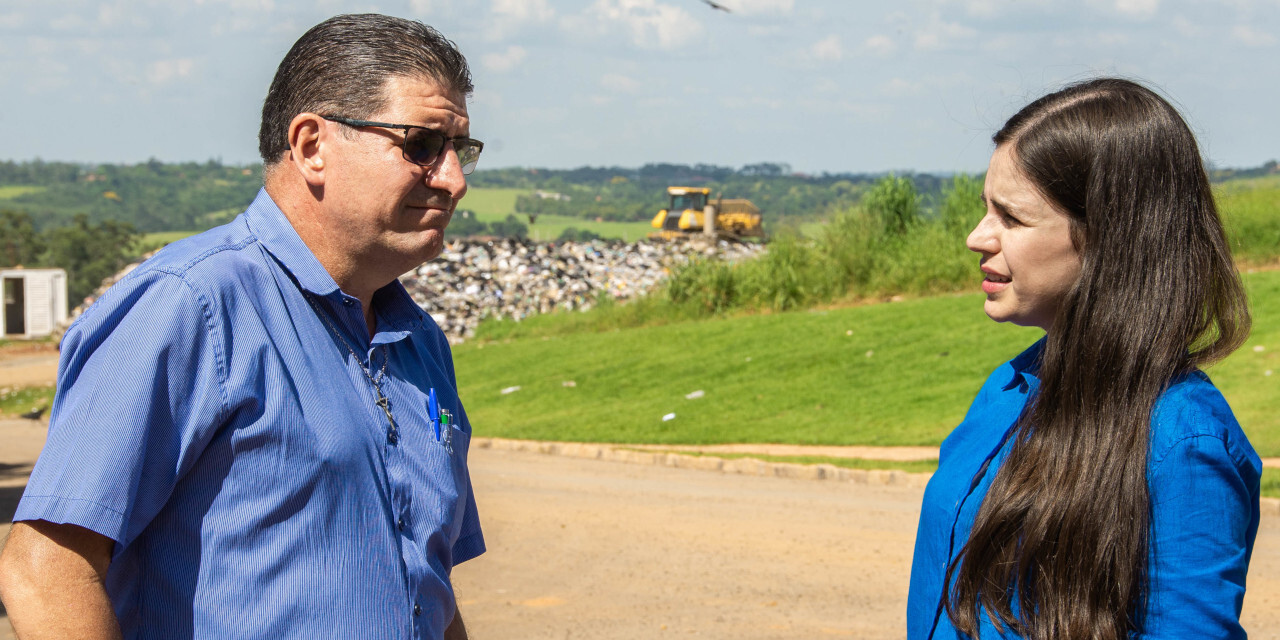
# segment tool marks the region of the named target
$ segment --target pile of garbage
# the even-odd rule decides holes
[[[734,262],[756,256],[764,250],[763,245],[720,241],[713,244],[707,241],[658,243],[643,242],[625,243],[613,239],[583,242],[537,243],[526,240],[460,240],[447,243],[440,257],[399,278],[416,302],[434,318],[453,343],[472,336],[481,319],[491,316],[520,320],[532,315],[557,310],[589,310],[601,294],[622,301],[648,293],[666,278],[671,269],[697,255]],[[73,310],[70,318],[58,328],[56,337],[98,297],[155,252],[150,253],[103,281],[102,285]]]
[[[458,240],[447,244],[440,257],[399,278],[416,302],[434,318],[452,342],[470,337],[482,319],[491,316],[520,320],[532,315],[557,310],[588,310],[602,294],[621,301],[643,295],[662,282],[673,267],[699,255],[734,262],[756,256],[763,250],[763,245],[726,242],[625,243],[605,240],[585,242],[539,243],[509,239],[488,241]]]

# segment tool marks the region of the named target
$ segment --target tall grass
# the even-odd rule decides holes
[[[577,331],[604,331],[637,326],[657,326],[691,319],[740,313],[774,312],[900,296],[923,296],[973,289],[979,280],[976,257],[966,249],[964,239],[983,214],[981,179],[958,175],[928,217],[902,214],[901,208],[914,203],[901,180],[886,185],[887,196],[839,213],[826,227],[801,234],[794,230],[780,231],[761,258],[733,265],[707,259],[697,259],[674,269],[663,288],[624,306],[605,301],[592,313],[564,312],[522,323],[485,321],[476,333],[480,339],[513,338],[528,335],[567,335]],[[1214,189],[1236,259],[1246,268],[1280,265],[1280,175],[1227,182]]]
[[[668,300],[676,306],[690,306],[708,315],[737,309],[783,311],[825,303],[887,297],[900,294],[923,295],[957,291],[972,285],[976,278],[973,256],[964,246],[966,230],[982,216],[981,184],[971,177],[959,176],[945,193],[939,216],[927,221],[888,207],[855,208],[840,213],[812,242],[791,233],[777,238],[762,258],[733,266],[710,261],[696,261],[675,270],[665,290]],[[911,198],[898,198],[902,203],[913,204]]]
[[[915,196],[902,193],[910,181],[886,177],[885,189],[892,197],[872,199],[871,206],[851,208],[837,214],[812,240],[791,229],[780,231],[760,258],[735,264],[699,257],[675,268],[661,288],[628,304],[617,304],[604,295],[590,313],[560,312],[521,321],[487,319],[475,332],[479,340],[498,340],[532,336],[565,336],[581,331],[605,331],[642,326],[658,326],[687,320],[735,313],[780,312],[826,304],[888,298],[899,295],[927,295],[969,289],[978,278],[974,257],[964,246],[964,236],[983,214],[980,180],[959,175],[945,192],[936,214],[928,220],[917,215]]]
[[[1246,266],[1264,266],[1275,265],[1280,259],[1280,175],[1257,178],[1234,180],[1217,186],[1214,190],[1235,258]]]

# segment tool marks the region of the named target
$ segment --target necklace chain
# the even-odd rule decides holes
[[[366,365],[350,344],[329,318],[328,314],[324,313],[310,296],[303,294],[307,301],[326,326],[329,331],[347,350],[356,361],[362,372],[372,385],[375,395],[375,404],[383,411],[387,418],[389,426],[388,433],[388,443],[395,445],[398,441],[398,428],[390,408],[389,400],[383,393],[379,382],[384,380],[389,359],[386,346],[382,344],[380,348],[383,358],[382,366],[375,377],[371,371],[370,366]]]

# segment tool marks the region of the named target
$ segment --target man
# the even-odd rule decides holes
[[[466,465],[470,428],[457,395],[450,353],[444,336],[395,278],[440,253],[446,226],[483,145],[471,139],[465,100],[472,88],[466,61],[447,39],[420,23],[375,15],[334,17],[308,31],[283,59],[265,101],[259,143],[266,168],[264,190],[236,221],[166,248],[111,289],[80,318],[63,340],[58,392],[46,447],[33,472],[0,563],[0,589],[16,632],[25,638],[466,638],[449,579],[452,566],[485,551]]]

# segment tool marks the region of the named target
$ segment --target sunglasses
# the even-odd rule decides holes
[[[463,175],[470,175],[476,167],[483,145],[479,140],[463,137],[449,138],[437,131],[423,126],[387,123],[352,119],[327,115],[321,117],[327,120],[353,127],[373,127],[404,130],[404,140],[401,146],[404,159],[412,163],[426,167],[432,166],[443,154],[447,143],[452,143],[457,154]]]

